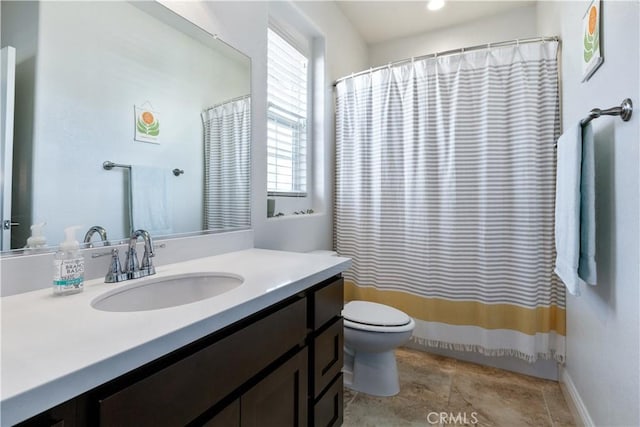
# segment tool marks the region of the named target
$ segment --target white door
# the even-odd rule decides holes
[[[0,88],[0,221],[0,229],[1,233],[0,244],[0,251],[10,250],[11,230],[12,165],[13,151],[14,111],[15,83],[15,61],[16,55],[15,48],[8,46],[0,50],[0,73],[1,77]]]

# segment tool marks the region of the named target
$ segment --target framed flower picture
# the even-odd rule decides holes
[[[583,82],[587,82],[603,62],[600,46],[600,0],[593,0],[590,4],[583,18],[582,33],[582,47],[583,51],[582,60]]]
[[[141,106],[134,106],[135,120],[135,131],[134,140],[143,142],[159,144],[160,142],[159,138],[160,134],[158,112],[152,110],[151,103],[147,102]]]

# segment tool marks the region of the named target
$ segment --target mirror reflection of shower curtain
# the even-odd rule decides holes
[[[250,177],[251,113],[250,96],[244,96],[210,108],[202,113],[204,132],[204,181],[204,229],[211,230],[250,227]]]
[[[554,272],[555,143],[559,135],[558,42],[546,42],[499,47],[409,62],[341,80],[336,87],[336,197],[334,234],[338,253],[352,258],[353,265],[344,275],[347,300],[362,299],[393,305],[416,319],[413,341],[423,346],[477,352],[491,356],[513,356],[532,362],[540,358],[565,359],[565,291]]]

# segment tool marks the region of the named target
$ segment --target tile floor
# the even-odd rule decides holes
[[[403,348],[396,351],[400,376],[401,391],[398,395],[388,398],[380,398],[344,389],[344,427],[388,426],[392,427],[409,426],[434,426],[467,425],[507,427],[534,426],[566,427],[575,425],[560,389],[558,383],[418,351]],[[440,420],[440,413],[446,417]]]

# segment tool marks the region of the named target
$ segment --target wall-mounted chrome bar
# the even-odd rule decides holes
[[[614,107],[608,109],[602,110],[598,108],[595,108],[590,111],[589,116],[581,120],[581,125],[584,126],[594,119],[599,117],[603,115],[616,116],[620,116],[623,121],[627,121],[631,118],[633,109],[633,105],[631,100],[628,98],[623,100],[620,106]]]
[[[114,168],[125,168],[130,170],[132,165],[120,164],[109,161],[105,161],[104,163],[103,161],[103,169],[108,170],[110,170]],[[177,177],[184,173],[184,170],[176,168],[175,167],[172,171],[173,175]]]
[[[131,165],[120,164],[109,161],[105,161],[104,163],[103,161],[103,168],[106,170],[110,170],[114,168],[114,167],[131,169]]]

